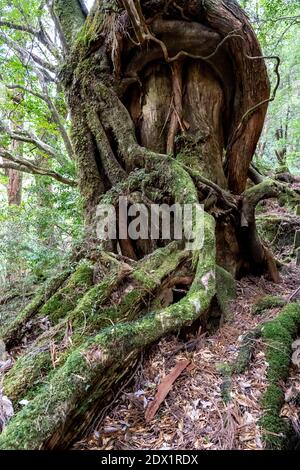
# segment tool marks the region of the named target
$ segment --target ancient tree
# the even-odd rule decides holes
[[[79,183],[85,206],[86,238],[62,273],[47,282],[33,300],[1,333],[8,349],[21,345],[26,334],[31,339],[3,381],[4,392],[14,402],[16,414],[0,438],[0,448],[65,448],[84,433],[112,400],[139,360],[141,352],[167,332],[179,331],[197,321],[206,323],[212,307],[222,310],[226,303],[226,285],[243,273],[268,271],[275,281],[279,278],[275,261],[258,236],[255,223],[255,207],[262,198],[277,196],[281,190],[280,183],[264,182],[247,188],[248,177],[258,181],[250,165],[261,131],[271,93],[264,58],[248,19],[235,0],[97,0],[89,15],[80,0],[53,0],[53,14],[66,54],[60,74],[72,119],[72,141],[76,154]],[[175,240],[163,244],[155,241],[124,239],[105,244],[98,240],[95,231],[96,209],[100,201],[117,205],[119,195],[126,195],[131,202],[181,204],[199,202],[205,206],[205,236],[203,249],[191,253]],[[18,404],[21,399],[29,400],[23,409]]]

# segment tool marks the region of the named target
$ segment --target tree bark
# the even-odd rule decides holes
[[[119,387],[137,362],[141,352],[165,333],[177,331],[199,319],[205,325],[213,301],[222,309],[221,291],[225,290],[225,278],[215,278],[220,266],[236,277],[258,266],[266,270],[265,252],[255,228],[253,193],[245,192],[250,163],[262,128],[269,95],[269,82],[258,42],[246,16],[234,0],[177,1],[177,8],[170,2],[156,0],[96,2],[87,19],[78,0],[68,0],[65,10],[60,0],[54,0],[54,10],[69,52],[61,74],[72,118],[72,139],[76,155],[80,186],[85,208],[86,236],[80,264],[76,261],[73,274],[54,282],[55,290],[48,289],[46,299],[39,295],[1,334],[9,347],[19,344],[30,328],[36,332],[34,339],[4,379],[3,390],[17,402],[28,396],[29,404],[17,413],[0,438],[0,448],[20,449],[39,448],[66,448],[92,424],[94,418],[112,399],[114,390]],[[96,209],[101,202],[118,206],[118,196],[126,195],[130,201],[144,202],[148,208],[151,203],[204,204],[204,246],[192,252],[176,242],[159,242],[127,239],[105,244],[96,238]],[[50,324],[49,330],[42,335],[38,323],[46,315]],[[257,260],[251,247],[254,239],[261,249],[261,257]],[[177,287],[185,292],[179,300],[173,294]]]

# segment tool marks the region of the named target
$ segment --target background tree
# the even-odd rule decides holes
[[[63,57],[59,39],[49,12],[42,2],[34,1],[25,3],[17,0],[12,2],[0,1],[0,38],[1,67],[0,114],[1,118],[0,133],[0,170],[4,171],[1,180],[8,193],[7,198],[8,202],[19,205],[18,209],[7,207],[4,192],[0,196],[1,212],[1,251],[0,260],[2,284],[4,288],[43,279],[62,261],[62,257],[70,248],[72,240],[79,236],[81,224],[81,214],[79,197],[75,177],[75,166],[72,146],[69,136],[69,121],[61,87],[57,86],[56,72]],[[21,193],[23,179],[23,200],[21,205]]]

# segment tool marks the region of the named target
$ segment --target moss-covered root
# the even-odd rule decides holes
[[[27,322],[33,318],[39,311],[42,306],[52,297],[68,278],[72,272],[72,268],[68,268],[58,275],[48,280],[39,290],[31,302],[15,317],[11,323],[0,330],[0,336],[5,342],[8,348],[20,341],[25,331],[24,328]]]
[[[261,326],[258,327],[250,331],[243,336],[241,346],[239,350],[238,355],[235,361],[232,366],[232,373],[241,374],[246,370],[250,363],[255,347],[256,341],[261,335]]]
[[[230,303],[236,296],[236,284],[234,279],[232,275],[221,267],[217,265],[216,270],[216,283],[217,291],[216,295],[219,306],[223,314],[224,320],[230,319]]]
[[[251,312],[253,315],[257,315],[262,314],[269,309],[278,307],[282,307],[286,304],[286,300],[284,298],[277,296],[268,295],[259,299],[259,300],[254,303],[252,307]]]
[[[16,414],[0,437],[0,449],[14,449],[67,448],[73,440],[77,438],[91,422],[93,413],[113,398],[112,390],[115,385],[119,386],[121,380],[127,372],[131,370],[141,350],[157,340],[164,334],[181,329],[185,325],[190,324],[207,312],[216,291],[215,268],[215,230],[213,218],[205,214],[205,247],[197,255],[197,265],[195,278],[188,294],[177,303],[171,305],[162,311],[149,313],[137,320],[108,327],[89,339],[69,356],[65,364],[55,372],[50,381],[31,402]]]
[[[93,285],[93,265],[87,261],[83,261],[78,266],[72,275],[71,275],[66,284],[53,295],[40,310],[40,315],[43,317],[47,316],[52,325],[59,322],[60,319],[65,318],[70,311],[74,309],[78,302],[89,288]]]
[[[292,351],[292,343],[300,327],[300,302],[287,305],[275,319],[263,325],[262,330],[262,337],[267,345],[266,358],[269,366],[267,373],[268,387],[263,397],[262,404],[264,412],[260,422],[263,431],[264,443],[266,448],[271,449],[282,449],[287,447],[291,436],[291,428],[289,424],[285,419],[280,417],[280,411],[284,401],[284,394],[280,384],[287,379],[288,375]]]
[[[172,275],[190,256],[189,251],[178,251],[176,241],[164,248],[159,249],[146,259],[137,263],[135,268],[128,272],[120,271],[114,272],[99,284],[91,288],[83,295],[90,280],[90,266],[86,263],[80,265],[64,287],[53,296],[41,310],[40,315],[48,315],[52,321],[58,320],[60,316],[68,316],[55,326],[41,335],[23,356],[19,357],[12,369],[4,376],[3,387],[6,394],[15,404],[25,397],[30,399],[32,395],[53,369],[53,360],[56,367],[63,365],[72,349],[77,348],[90,334],[95,334],[110,325],[135,320],[147,307],[149,298],[155,297],[155,292],[160,288],[162,281]],[[70,326],[72,330],[71,342],[66,343],[65,334]],[[77,302],[76,307],[67,312]]]

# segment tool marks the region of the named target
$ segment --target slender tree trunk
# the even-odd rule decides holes
[[[19,206],[22,201],[22,181],[23,177],[22,173],[16,170],[12,169],[6,170],[6,174],[8,178],[7,190],[8,204],[13,205]],[[12,153],[22,157],[23,149],[23,143],[13,140],[11,144],[11,149]],[[12,101],[18,106],[22,102],[23,98],[23,93],[15,93],[12,97]],[[16,127],[22,126],[23,119],[16,108]]]
[[[6,173],[8,177],[7,191],[8,203],[10,205],[14,205],[18,206],[21,204],[22,200],[22,173],[16,170],[10,169]]]

